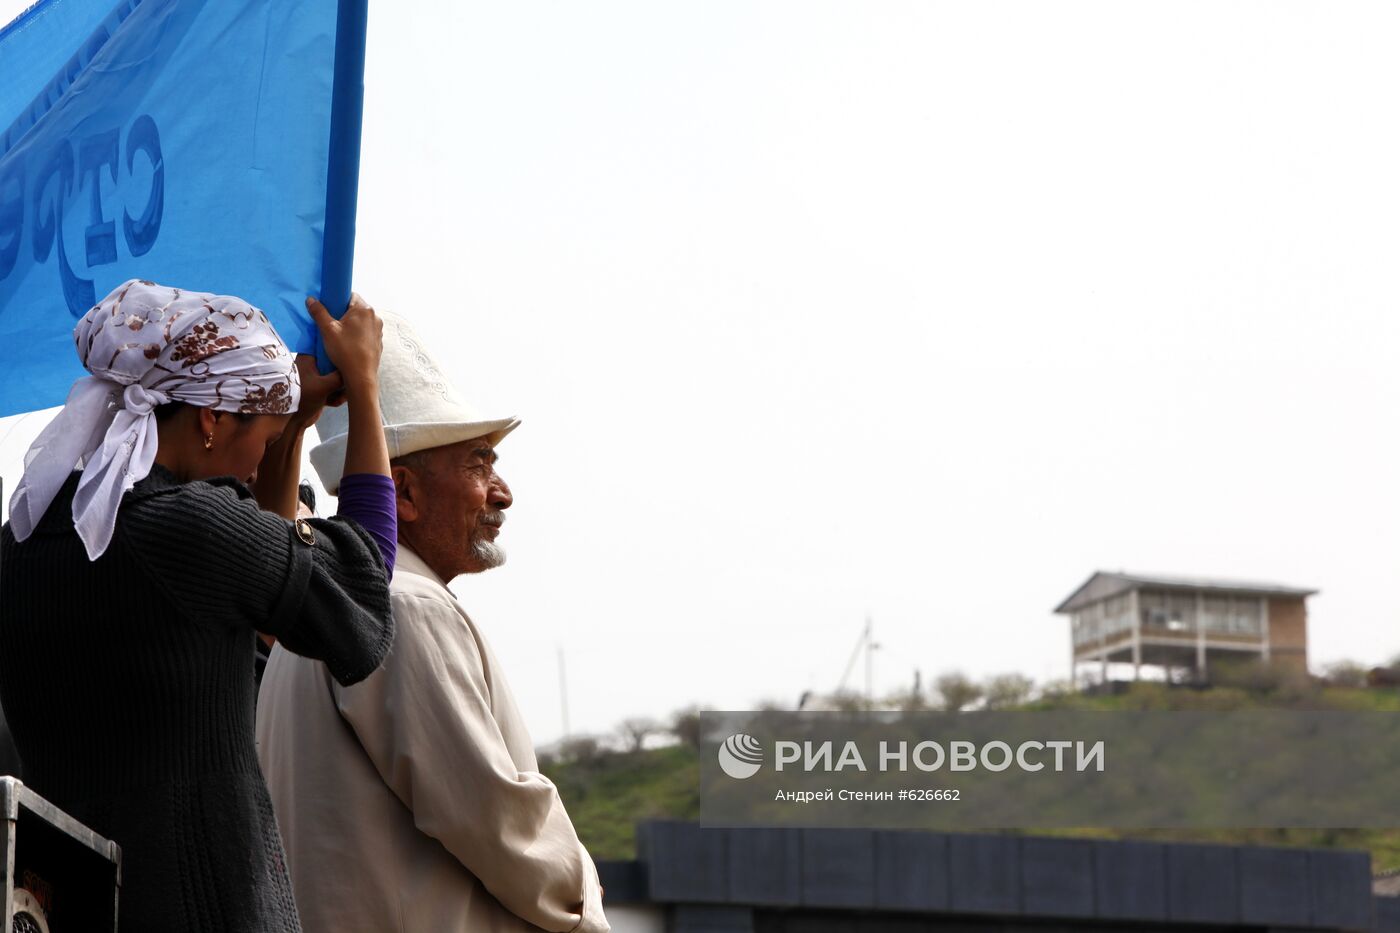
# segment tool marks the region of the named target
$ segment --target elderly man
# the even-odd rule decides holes
[[[385,323],[380,397],[397,495],[399,549],[390,592],[398,631],[391,651],[377,672],[352,687],[341,687],[320,663],[274,648],[264,675],[257,712],[258,751],[280,825],[300,918],[308,933],[403,931],[445,933],[544,929],[585,933],[608,930],[595,865],[579,841],[554,785],[538,771],[532,744],[498,662],[482,635],[446,586],[453,578],[499,566],[505,555],[496,542],[512,493],[496,469],[496,444],[519,423],[515,419],[483,420],[460,399],[404,320],[382,313]],[[318,430],[325,440],[310,455],[325,487],[336,492],[343,467],[346,424],[340,408],[323,414]]]

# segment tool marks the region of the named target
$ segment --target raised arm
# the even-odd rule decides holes
[[[316,423],[326,403],[339,404],[343,401],[343,381],[340,371],[322,376],[317,372],[314,356],[298,355],[297,364],[301,386],[301,400],[297,411],[292,415],[281,436],[268,449],[259,465],[253,490],[260,507],[290,520],[296,519],[304,432]]]
[[[379,403],[379,365],[382,348],[383,322],[358,294],[353,294],[346,315],[336,321],[318,300],[308,297],[307,306],[320,331],[327,354],[341,374],[344,384],[344,397],[350,409],[344,475],[369,474],[390,475],[388,455]]]
[[[375,474],[389,476],[387,447],[383,435],[378,392],[378,370],[382,347],[383,323],[359,294],[354,294],[345,315],[337,321],[317,299],[309,297],[305,303],[321,334],[323,345],[336,370],[326,375],[318,374],[312,357],[302,354],[297,360],[301,386],[301,402],[279,438],[269,447],[260,464],[254,490],[259,506],[289,519],[295,519],[304,432],[317,421],[325,405],[350,404],[345,474]]]
[[[340,683],[360,681],[378,666],[392,642],[394,627],[383,560],[373,539],[355,523],[336,519],[311,519],[303,529],[259,507],[242,484],[228,477],[186,484],[126,502],[116,536],[135,550],[151,585],[164,592],[191,622],[247,628],[273,635],[293,652],[324,661]],[[184,572],[190,566],[218,567],[220,572],[200,575]]]

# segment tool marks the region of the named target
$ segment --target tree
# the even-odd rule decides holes
[[[1214,687],[1232,687],[1259,696],[1269,696],[1276,699],[1300,699],[1312,692],[1313,686],[1311,679],[1305,671],[1292,669],[1256,659],[1214,662],[1209,671],[1209,680]]]
[[[629,717],[621,722],[618,727],[618,734],[626,749],[633,752],[641,751],[644,747],[647,738],[664,731],[663,726],[654,719],[647,717]]]
[[[1025,704],[1030,697],[1034,684],[1030,678],[1018,673],[1008,673],[995,676],[988,680],[985,687],[985,704],[988,709],[1003,709]]]
[[[921,684],[921,673],[915,669],[911,685],[907,688],[897,689],[886,697],[880,704],[887,708],[904,712],[912,712],[925,710],[929,708],[928,698]]]
[[[574,762],[581,764],[591,764],[600,758],[604,751],[597,737],[586,735],[576,735],[562,740],[558,746],[558,760]]]
[[[863,693],[852,690],[844,689],[832,693],[821,698],[818,706],[824,706],[834,711],[848,713],[864,711],[869,709],[870,705]]]
[[[1044,683],[1039,692],[1039,698],[1045,701],[1058,702],[1075,694],[1075,685],[1071,680],[1064,680],[1055,680]]]
[[[702,724],[700,714],[700,709],[696,706],[692,705],[676,711],[672,715],[669,731],[678,741],[698,750],[702,740]]]
[[[1326,680],[1329,685],[1338,687],[1361,688],[1367,686],[1367,669],[1359,663],[1351,660],[1342,660],[1327,665],[1324,670]]]
[[[982,688],[960,671],[949,671],[938,676],[934,682],[934,690],[939,700],[940,708],[945,711],[954,712],[959,711],[973,704],[983,696]]]
[[[880,703],[883,707],[904,712],[912,712],[926,710],[929,706],[926,696],[920,691],[909,688],[905,688],[891,693]]]

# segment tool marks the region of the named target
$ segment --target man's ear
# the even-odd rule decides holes
[[[413,522],[418,518],[419,512],[416,500],[420,493],[414,473],[408,467],[391,465],[390,475],[395,487],[398,522]]]

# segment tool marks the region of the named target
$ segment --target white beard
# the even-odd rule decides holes
[[[478,565],[480,571],[500,567],[506,560],[506,551],[494,542],[481,540],[473,543],[472,548],[472,554]]]

